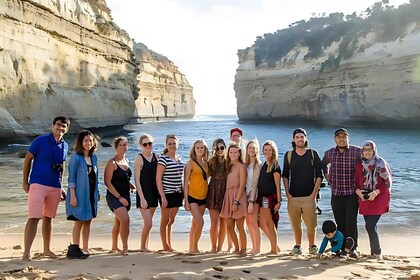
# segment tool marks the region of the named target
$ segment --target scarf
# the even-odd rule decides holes
[[[378,155],[376,145],[374,142],[369,140],[363,143],[363,148],[368,147],[372,148],[374,152],[373,153],[372,157],[368,159],[364,158],[363,153],[361,157],[363,168],[363,189],[372,191],[376,189],[379,177],[383,178],[385,181],[386,187],[389,188],[392,186],[392,176],[390,168],[387,162],[383,158]]]

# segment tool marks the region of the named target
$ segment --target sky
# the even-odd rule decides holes
[[[313,16],[338,12],[349,14],[362,12],[380,0],[336,0],[332,1],[316,0],[295,0],[289,1],[275,0],[106,0],[115,23],[121,28],[127,31],[131,38],[146,45],[150,49],[165,56],[177,66],[180,72],[184,74],[193,88],[193,94],[196,100],[196,115],[218,115],[223,114],[236,115],[236,101],[234,87],[234,79],[238,63],[237,53],[239,49],[244,49],[251,46],[255,41],[256,37],[285,28],[290,24],[302,20],[307,20]],[[389,4],[396,7],[409,0],[390,0]]]

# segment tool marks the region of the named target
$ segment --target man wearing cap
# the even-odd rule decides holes
[[[242,142],[243,131],[240,128],[236,127],[237,128],[232,128],[230,131],[230,141],[233,142],[234,142],[240,145]]]
[[[303,220],[307,229],[307,235],[309,246],[309,253],[315,255],[319,252],[315,242],[315,237],[317,224],[316,205],[316,197],[321,184],[322,174],[322,164],[317,151],[308,148],[307,132],[302,128],[298,128],[293,131],[293,139],[292,144],[293,150],[286,153],[284,157],[283,173],[282,175],[288,201],[288,212],[295,239],[295,245],[291,253],[298,255],[302,254],[301,246],[302,236],[302,230],[301,221]]]
[[[355,193],[356,188],[355,181],[355,170],[356,162],[360,160],[362,150],[359,146],[349,145],[349,132],[344,128],[340,128],[335,131],[335,138],[336,147],[326,151],[323,159],[324,167],[324,175],[332,189],[331,204],[335,220],[337,224],[337,229],[343,233],[345,237],[352,237],[355,242],[354,249],[350,252],[350,257],[358,257],[356,249],[358,238],[357,220],[358,210],[358,197]]]
[[[241,147],[242,153],[242,159],[245,160],[246,151],[245,150],[245,144],[243,141],[243,132],[240,128],[236,127],[237,128],[232,128],[230,131],[230,141],[235,143],[239,145]]]

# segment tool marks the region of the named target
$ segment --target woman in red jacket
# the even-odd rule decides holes
[[[387,162],[377,154],[376,144],[372,141],[366,141],[363,145],[363,150],[361,158],[361,162],[356,165],[355,177],[356,187],[356,193],[359,197],[359,213],[364,216],[365,223],[365,227],[368,233],[371,250],[371,255],[375,255],[377,260],[382,260],[380,243],[377,228],[377,224],[382,214],[383,214],[389,211],[390,198],[390,190],[392,183],[392,177],[390,168]]]

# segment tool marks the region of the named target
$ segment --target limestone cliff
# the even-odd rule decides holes
[[[166,117],[166,118],[177,117],[190,117],[194,116],[195,110],[195,100],[193,96],[192,88],[189,84],[186,78],[169,59],[150,50],[142,43],[134,44],[134,50],[135,56],[140,72],[137,78],[139,82],[139,98],[135,101],[136,107],[134,114],[134,118],[142,119]]]
[[[0,137],[16,135],[34,135],[47,131],[53,117],[57,115],[66,115],[72,119],[72,128],[82,127],[87,128],[126,124],[131,118],[134,110],[134,102],[138,94],[136,77],[138,70],[132,54],[132,40],[128,35],[112,22],[109,10],[104,0],[1,0],[0,8]]]
[[[262,64],[256,67],[255,51],[252,47],[238,52],[239,64],[234,85],[237,101],[237,112],[240,120],[275,120],[313,121],[330,125],[361,124],[372,123],[382,125],[409,126],[420,126],[418,122],[420,115],[420,26],[414,23],[408,26],[405,34],[394,41],[378,42],[377,33],[373,30],[363,37],[358,39],[358,45],[352,46],[360,51],[356,51],[350,58],[342,59],[338,67],[324,67],[326,61],[337,56],[339,46],[339,42],[332,43],[321,56],[308,59],[308,48],[301,45],[297,45],[272,67]]]

